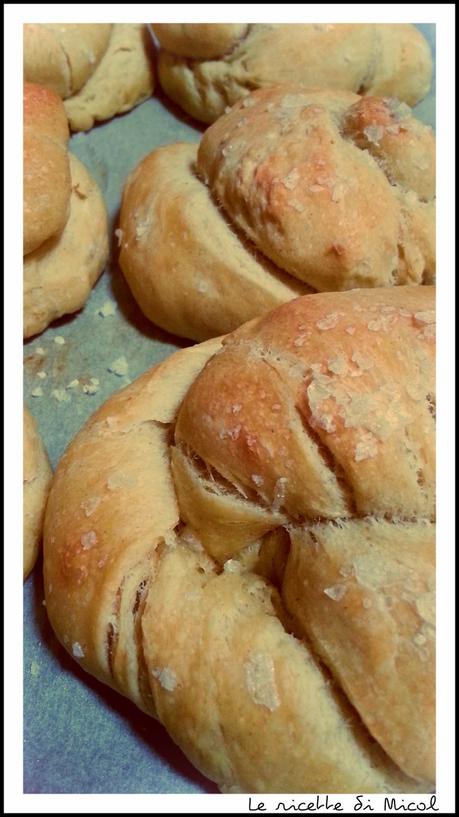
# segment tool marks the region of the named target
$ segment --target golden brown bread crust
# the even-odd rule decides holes
[[[236,105],[205,132],[199,145],[197,167],[216,200],[221,204],[234,222],[275,264],[311,286],[322,291],[413,282],[415,272],[410,270],[408,281],[398,263],[401,217],[398,198],[399,189],[413,194],[415,199],[430,205],[435,194],[435,142],[430,129],[413,119],[409,110],[389,100],[367,97],[363,99],[346,92],[307,92],[293,85],[258,91]],[[431,238],[433,243],[434,221],[432,217]]]
[[[176,144],[157,149],[139,164],[126,183],[121,207],[121,266],[139,306],[149,318],[171,332],[200,340],[229,330],[283,302],[313,289],[322,291],[433,282],[435,277],[435,144],[431,130],[414,119],[407,107],[393,100],[360,96],[344,91],[306,91],[298,86],[278,87],[253,92],[211,126],[202,137],[196,161],[194,145]]]
[[[24,80],[39,83],[53,90],[64,99],[79,91],[92,74],[102,57],[108,45],[112,32],[113,24],[60,24],[25,24],[23,29],[24,45]]]
[[[200,340],[226,333],[241,323],[267,311],[282,303],[308,291],[307,286],[284,274],[236,234],[222,212],[215,207],[208,190],[196,174],[196,145],[178,143],[154,150],[137,166],[125,185],[120,216],[120,265],[135,298],[148,318],[170,332]]]
[[[52,472],[49,460],[38,432],[36,423],[27,408],[24,406],[23,415],[23,555],[23,576],[25,580],[35,565],[42,537],[42,532],[46,501],[51,481]]]
[[[153,29],[163,48],[182,57],[204,59],[209,59],[222,56],[232,49],[247,32],[248,24],[152,24]]]
[[[151,61],[151,40],[146,24],[37,24],[24,26],[24,73],[25,79],[42,84],[53,90],[65,100],[65,108],[71,129],[77,131],[90,129],[96,121],[102,121],[129,110],[150,96],[154,86],[153,69]]]
[[[309,295],[291,302],[222,339],[181,351],[113,397],[93,417],[72,443],[57,467],[45,520],[45,583],[47,610],[59,639],[81,665],[160,719],[197,767],[227,791],[280,792],[428,791],[434,779],[433,627],[434,557],[434,289],[429,287],[403,288]]]
[[[61,100],[53,91],[38,85],[26,83],[24,87],[24,176],[23,207],[24,255],[38,248],[44,241],[60,232],[67,221],[70,195],[70,176],[67,149],[69,135],[67,121]]]
[[[227,48],[219,44],[224,42],[224,24],[215,24],[215,50],[221,56],[210,59],[211,25],[203,35],[189,24],[154,24],[153,29],[164,49],[160,50],[158,67],[160,83],[167,94],[193,116],[207,123],[215,121],[227,107],[254,89],[281,83],[298,83],[307,88],[339,89],[368,94],[395,96],[413,106],[429,91],[432,72],[432,63],[429,46],[419,31],[412,25],[358,24],[250,24],[245,33],[236,34],[228,30]]]
[[[72,131],[86,131],[93,127],[96,121],[104,121],[116,115],[129,111],[152,95],[154,87],[154,75],[151,54],[151,38],[146,26],[142,24],[114,24],[109,44],[100,62],[89,79],[80,91],[65,101],[64,105]]]
[[[61,233],[45,242],[37,250],[26,255],[24,260],[23,313],[23,337],[29,337],[41,332],[55,319],[78,310],[84,305],[108,258],[108,229],[106,208],[100,190],[85,167],[74,155],[70,154],[71,192],[69,217]]]

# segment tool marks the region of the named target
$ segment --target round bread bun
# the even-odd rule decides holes
[[[280,83],[298,83],[305,87],[347,90],[363,94],[395,96],[412,106],[427,94],[431,84],[432,62],[429,46],[420,32],[411,24],[254,24],[249,25],[219,24],[202,25],[191,24],[151,24],[161,47],[158,62],[159,80],[165,92],[192,116],[207,123],[215,121],[231,105],[252,90]]]
[[[433,287],[401,287],[303,296],[244,326],[231,335],[180,351],[110,398],[77,435],[57,466],[47,506],[44,539],[45,606],[58,639],[81,666],[161,721],[195,766],[227,792],[428,792],[434,783],[434,573],[435,523],[434,519],[435,293]]]
[[[120,217],[120,265],[139,306],[148,318],[170,332],[199,340],[225,333],[281,303],[313,290],[328,291],[434,282],[435,271],[435,140],[430,129],[412,117],[409,107],[390,98],[362,97],[346,91],[308,91],[298,86],[279,86],[251,93],[205,131],[197,152],[195,146],[180,143],[156,149],[139,164],[125,184]]]
[[[43,331],[53,320],[76,311],[83,307],[94,285],[104,268],[108,257],[108,230],[106,209],[100,190],[83,164],[73,155],[69,153],[71,176],[71,193],[69,218],[62,232],[57,236],[48,240],[36,250],[25,256],[24,262],[23,315],[23,335],[27,338]]]
[[[153,94],[154,80],[151,56],[151,38],[146,24],[24,24],[24,76],[26,80],[42,84],[56,92],[65,102],[65,109],[71,129],[75,131],[83,131],[91,129],[96,121],[103,121],[130,110]]]
[[[28,409],[24,406],[23,415],[23,555],[23,576],[25,580],[33,569],[37,558],[41,542],[45,507],[52,475],[50,463],[37,429],[36,423]]]

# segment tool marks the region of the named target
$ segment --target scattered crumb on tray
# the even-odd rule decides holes
[[[98,309],[96,314],[104,318],[114,316],[117,310],[117,306],[112,300],[106,300],[102,306]]]
[[[128,363],[125,356],[122,356],[118,358],[108,366],[108,371],[116,375],[117,376],[121,377],[126,375],[128,371]]]
[[[70,396],[69,396],[64,388],[56,388],[58,389],[54,389],[51,393],[55,400],[60,403],[63,402],[69,402],[70,400]]]

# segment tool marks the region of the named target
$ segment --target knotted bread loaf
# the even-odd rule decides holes
[[[223,337],[178,352],[109,399],[78,434],[57,466],[46,511],[44,572],[47,612],[59,640],[80,665],[160,720],[194,764],[227,792],[410,792],[431,790],[434,781],[435,399],[435,296],[433,287],[402,287],[309,295],[295,300]]]
[[[198,340],[224,333],[290,299],[313,290],[327,291],[433,282],[435,273],[435,143],[432,130],[415,119],[406,105],[390,98],[360,97],[348,91],[308,91],[298,86],[280,86],[251,93],[205,131],[197,151],[195,146],[181,143],[158,148],[145,158],[131,174],[124,189],[120,219],[120,265],[136,300],[147,317],[168,331]]]
[[[427,94],[431,83],[432,63],[429,46],[420,32],[413,25],[352,24],[153,24],[153,30],[161,45],[158,63],[159,80],[166,93],[192,116],[207,123],[215,121],[231,105],[254,89],[282,83],[298,82],[302,87],[347,90],[363,94],[395,96],[412,106]]]
[[[24,406],[23,415],[23,576],[25,580],[35,565],[41,542],[46,501],[51,481],[52,472],[48,457],[38,432],[36,423],[28,409]]]
[[[105,206],[98,187],[82,163],[68,151],[68,126],[62,102],[54,92],[42,86],[26,83],[24,87],[24,187],[23,191],[24,299],[24,336],[28,337],[42,331],[56,318],[79,309],[83,306],[108,257],[108,230]]]
[[[146,24],[24,24],[24,77],[26,81],[42,84],[54,91],[63,99],[70,126],[73,131],[89,130],[98,121],[109,119],[118,114],[128,111],[151,95],[153,91],[154,81],[151,57],[151,40]]]

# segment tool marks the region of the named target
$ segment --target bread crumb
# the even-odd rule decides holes
[[[252,481],[258,486],[259,486],[263,485],[264,481],[263,477],[260,475],[256,474],[252,474],[251,477]]]
[[[97,543],[97,536],[95,531],[91,530],[81,535],[80,540],[83,550],[89,550],[93,548]]]
[[[241,573],[242,568],[240,562],[235,559],[229,559],[223,564],[223,569],[225,573]]]
[[[300,178],[300,174],[297,168],[293,168],[289,173],[283,180],[283,184],[286,188],[290,190],[294,190],[298,184]]]
[[[58,336],[54,337],[54,343],[58,345],[64,345],[66,342],[64,337],[62,336]]]
[[[316,323],[316,327],[321,331],[326,331],[333,328],[337,325],[339,317],[339,313],[331,313],[320,320]]]
[[[231,409],[233,414],[239,413],[242,408],[242,405],[237,403],[232,405],[232,409]]]
[[[115,237],[117,238],[118,247],[119,249],[122,245],[124,234],[123,230],[121,228],[117,228],[114,232]]]
[[[278,512],[285,499],[286,491],[288,480],[286,477],[280,477],[276,482],[274,488],[274,494],[273,498],[272,507],[273,512]]]
[[[37,372],[37,376],[39,379],[43,379],[47,378],[47,372],[43,370],[41,370]]]
[[[279,707],[280,701],[275,678],[275,668],[271,656],[260,652],[253,652],[244,666],[245,680],[248,691],[253,701],[258,705],[266,707],[269,711],[273,711]]]
[[[239,424],[232,429],[225,430],[219,431],[219,437],[223,440],[227,438],[234,440],[238,440],[240,432],[242,428],[242,424]]]
[[[338,375],[343,375],[347,374],[349,369],[346,357],[344,355],[340,355],[335,358],[331,360],[329,360],[327,366],[329,370]]]
[[[293,345],[298,348],[303,346],[309,336],[309,334],[304,334],[295,338],[293,342]]]
[[[69,396],[63,388],[57,388],[59,389],[54,389],[51,393],[55,400],[60,403],[61,402],[67,402],[71,401]]]
[[[77,379],[73,379],[65,388],[68,390],[76,388],[79,384],[79,380]]]
[[[31,397],[36,398],[42,397],[43,395],[43,389],[40,387],[35,387],[31,392]]]
[[[109,317],[115,315],[117,308],[116,304],[112,300],[108,300],[97,310],[97,314],[104,318]]]
[[[45,349],[44,351],[43,347],[36,347],[36,348],[34,351],[35,354],[40,356],[44,356],[45,354]]]
[[[343,598],[347,591],[347,586],[343,584],[338,584],[333,586],[325,588],[323,592],[326,595],[334,601],[338,602]]]
[[[84,655],[84,651],[79,643],[80,642],[74,642],[72,645],[72,653],[75,658],[83,658],[85,654]]]
[[[358,352],[356,352],[352,355],[351,359],[359,368],[365,371],[371,369],[373,366],[373,361]]]
[[[370,143],[377,145],[379,145],[379,143],[384,134],[384,128],[379,125],[370,125],[363,130],[364,135],[365,135]]]
[[[356,446],[355,451],[355,457],[354,455],[355,462],[360,462],[375,457],[378,452],[378,447],[376,437],[370,432],[365,434]]]
[[[80,506],[84,511],[86,517],[90,517],[98,507],[101,501],[101,497],[91,497],[82,502]]]
[[[96,394],[99,390],[97,383],[92,383],[91,381],[91,383],[83,385],[83,393],[87,394],[92,395]]]
[[[40,668],[39,664],[35,661],[32,661],[30,667],[30,673],[32,677],[36,677],[38,676],[40,672]]]
[[[128,371],[128,363],[125,356],[121,356],[113,362],[112,362],[108,368],[108,371],[116,375],[117,376],[121,377],[126,375]]]
[[[163,689],[170,692],[174,691],[177,685],[177,681],[176,676],[173,670],[167,667],[157,668],[152,669],[152,675],[156,678]]]

